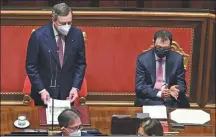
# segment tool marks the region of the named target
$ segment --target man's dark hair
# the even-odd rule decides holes
[[[81,117],[81,113],[76,109],[74,108],[70,108],[72,109],[66,109],[62,111],[58,117],[58,120],[60,127],[68,127],[69,123],[69,121],[74,120],[75,120]]]
[[[155,43],[157,38],[161,38],[163,40],[161,41],[170,40],[170,44],[172,44],[172,33],[167,30],[159,30],[155,32],[154,37],[154,43]]]
[[[149,136],[154,136],[152,135],[157,136],[163,136],[163,128],[161,124],[158,120],[154,119],[152,119],[149,117],[146,118],[145,117],[139,126],[139,128],[143,128],[144,132]]]

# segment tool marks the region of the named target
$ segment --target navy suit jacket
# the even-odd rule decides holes
[[[183,106],[184,107],[188,107],[188,101],[185,95],[186,89],[185,75],[185,71],[183,61],[183,56],[173,51],[169,51],[168,55],[166,57],[165,73],[166,79],[166,84],[167,82],[169,88],[174,85],[178,85],[180,90],[179,95],[178,101],[177,101],[173,98],[170,100],[164,102],[161,98],[156,97],[158,90],[154,89],[154,87],[156,80],[156,63],[154,51],[153,49],[150,50],[141,54],[137,57],[136,70],[136,85],[135,89],[136,93],[136,97],[135,106],[152,105],[165,105],[168,107],[181,107],[181,102]]]
[[[83,36],[81,30],[73,26],[71,28],[68,34],[65,38],[65,48],[63,65],[61,68],[60,64],[57,50],[57,46],[53,30],[52,23],[43,26],[38,29],[32,33],[28,44],[26,60],[26,71],[30,80],[32,85],[31,92],[31,96],[34,100],[36,105],[42,105],[43,103],[39,94],[42,89],[46,89],[49,93],[52,98],[63,99],[67,98],[71,89],[73,87],[80,89],[85,73],[86,66],[85,49]],[[56,89],[49,86],[55,85],[55,78],[56,80]],[[50,83],[52,79],[52,84]]]

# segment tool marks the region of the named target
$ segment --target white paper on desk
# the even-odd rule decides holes
[[[143,106],[143,113],[149,113],[149,117],[151,117],[153,119],[167,119],[167,111],[166,106],[162,105],[155,105],[153,106]]]
[[[54,124],[58,124],[58,119],[57,119],[59,115],[63,110],[67,108],[71,108],[70,101],[68,100],[60,100],[54,99],[54,112],[53,114],[54,114],[53,118],[53,122]],[[46,112],[47,124],[52,124],[52,102],[53,99],[50,99],[50,100],[47,104]]]
[[[170,114],[170,119],[180,124],[204,124],[209,121],[210,121],[210,114],[202,110],[190,109],[177,109],[173,111]]]

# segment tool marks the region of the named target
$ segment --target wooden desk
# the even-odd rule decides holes
[[[39,115],[38,111],[39,107],[16,106],[1,106],[1,132],[0,134],[4,134],[19,130],[13,124],[13,123],[17,118],[20,113],[26,114],[27,118],[30,122],[30,124],[29,128],[34,129],[50,129],[50,127],[46,126],[40,126],[39,119]],[[110,134],[111,116],[114,114],[125,114],[134,115],[139,112],[143,112],[141,107],[113,107],[93,106],[89,106],[89,112],[91,124],[91,127],[99,129],[103,134]],[[212,122],[211,120],[212,127],[192,126],[188,126],[182,131],[180,131],[180,135],[214,135],[215,133],[215,110],[211,108],[211,116]]]

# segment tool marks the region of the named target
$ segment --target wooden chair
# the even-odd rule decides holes
[[[189,55],[184,52],[183,50],[176,41],[172,41],[171,48],[171,50],[175,51],[180,54],[183,55],[184,61],[184,67],[186,71],[187,68],[188,61],[189,59]],[[146,49],[148,50],[143,50],[143,52],[145,52],[153,48],[155,46],[151,45],[150,48]]]

